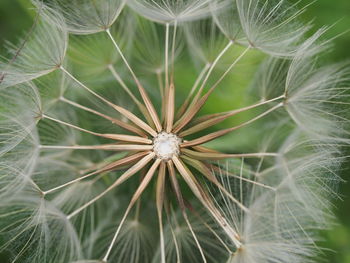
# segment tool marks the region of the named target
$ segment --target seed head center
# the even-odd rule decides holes
[[[172,158],[173,156],[177,156],[179,153],[179,146],[181,142],[181,139],[176,136],[175,134],[163,132],[161,132],[154,138],[153,145],[153,150],[156,155],[156,157],[163,160],[167,160]]]

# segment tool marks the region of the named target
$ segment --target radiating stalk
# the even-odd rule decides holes
[[[169,88],[168,91],[166,110],[166,120],[165,118],[166,124],[166,132],[170,133],[172,131],[173,125],[174,116],[175,102],[175,88],[173,83],[171,83]]]
[[[231,128],[225,129],[215,132],[209,134],[190,141],[185,142],[181,144],[181,147],[187,147],[202,144],[227,134],[233,131],[241,128],[263,117],[277,109],[282,106],[283,106],[283,103],[280,103],[275,106],[271,108],[263,113],[252,119],[237,126]]]
[[[168,60],[169,54],[169,23],[166,23],[165,27],[165,93],[166,93],[169,86],[169,58]]]
[[[248,46],[236,59],[228,68],[222,75],[214,84],[210,89],[208,92],[210,93],[214,92],[213,91],[221,82],[232,69],[245,55],[252,47],[250,46]]]
[[[137,105],[142,103],[135,97],[135,96],[127,86],[115,69],[113,65],[109,64],[111,65],[108,65],[108,68],[116,80],[121,86],[124,90]]]
[[[211,164],[207,164],[208,168],[212,170],[214,172],[216,172],[220,174],[220,176],[228,176],[240,179],[246,182],[248,182],[254,185],[255,185],[268,189],[275,191],[276,191],[276,188],[270,186],[250,179],[243,177],[239,178],[239,176],[238,176],[233,173],[228,171],[228,169],[224,169],[215,165]]]
[[[162,128],[161,125],[160,121],[152,103],[149,98],[145,90],[136,76],[134,72],[130,66],[123,53],[119,47],[115,40],[111,34],[109,29],[107,29],[106,32],[110,38],[114,45],[116,49],[132,76],[137,86],[142,98],[149,113],[158,132],[160,132]]]
[[[189,228],[192,235],[203,260],[203,262],[207,262],[202,248],[196,236],[188,219],[188,217],[185,209],[186,209],[184,202],[179,185],[176,176],[174,166],[172,161],[168,161],[167,163],[169,174],[170,179],[174,190],[182,212],[182,214],[188,227]]]
[[[116,168],[133,162],[143,157],[148,154],[150,153],[148,152],[140,152],[142,153],[137,153],[132,155],[113,162],[93,172],[87,174],[76,179],[72,180],[68,182],[43,192],[44,195],[49,194],[58,190],[66,187],[72,184],[92,176],[98,174],[110,171]]]
[[[171,66],[172,64],[171,70],[171,74],[170,83],[173,84],[174,84],[174,73],[175,67],[174,69],[175,57],[175,47],[176,43],[177,27],[177,20],[175,20],[173,28],[173,34],[172,43],[171,60]]]
[[[207,63],[202,70],[195,81],[195,82],[190,91],[183,104],[182,104],[177,112],[176,117],[178,119],[183,115],[187,108],[190,103],[191,98],[194,93],[199,85],[200,82],[204,76],[204,75],[207,71],[209,69],[210,65],[211,64]]]
[[[170,229],[174,243],[176,254],[176,259],[177,257],[176,263],[181,263],[180,255],[180,251],[178,243],[176,238],[176,234],[175,232],[171,220],[172,222],[171,216],[171,212],[169,208],[169,204],[167,205],[165,205],[165,213],[167,217],[167,219]]]
[[[199,213],[192,209],[190,210],[200,221],[215,237],[222,245],[226,250],[229,254],[231,254],[233,253],[229,247],[228,247],[224,241],[216,232],[200,215]]]
[[[110,254],[122,227],[131,209],[135,203],[139,198],[153,177],[153,176],[161,161],[160,159],[156,159],[153,164],[150,168],[137,189],[134,194],[120,223],[111,242],[103,259],[104,262],[107,262],[108,258]]]
[[[200,96],[211,74],[216,65],[221,58],[226,52],[234,43],[231,39],[229,42],[224,48],[218,55],[211,65],[202,83],[202,84],[199,89],[194,99],[194,102],[196,102]]]
[[[69,219],[76,215],[89,206],[104,196],[112,190],[121,184],[126,180],[136,173],[146,165],[154,158],[155,155],[152,151],[151,153],[144,157],[124,173],[110,186],[101,193],[94,198],[77,209],[67,216],[67,219]]]
[[[275,157],[279,155],[276,153],[263,152],[259,153],[244,153],[234,154],[216,153],[206,152],[208,153],[194,151],[189,149],[185,148],[181,150],[183,154],[184,154],[194,159],[199,160],[219,160],[231,158],[240,158],[244,157],[249,158],[254,158],[267,157],[265,156],[271,157]]]
[[[236,248],[240,248],[242,244],[240,240],[240,236],[238,235],[237,231],[232,228],[225,218],[212,202],[211,200],[196,180],[192,174],[182,162],[175,156],[172,159],[177,169],[184,179],[195,195],[216,221],[235,245]]]
[[[92,135],[109,139],[127,142],[134,142],[146,144],[151,144],[152,140],[142,137],[129,135],[119,134],[104,134],[93,132],[75,125],[68,123],[52,117],[43,114],[42,117],[66,126]]]
[[[39,148],[42,149],[63,150],[61,149],[74,150],[99,150],[120,151],[147,151],[152,150],[153,146],[151,145],[140,145],[124,144],[126,145],[118,144],[107,144],[103,145],[75,145],[71,146],[59,145],[40,145]]]
[[[71,105],[75,107],[94,114],[112,122],[112,123],[125,129],[126,130],[130,131],[139,135],[142,137],[147,137],[145,133],[143,131],[136,127],[123,121],[113,118],[100,112],[87,107],[72,101],[62,96],[60,98],[61,101]]]
[[[173,131],[175,133],[177,133],[187,125],[193,118],[203,106],[205,103],[210,94],[208,91],[203,97],[199,99],[197,103],[190,105],[188,109],[180,119],[175,123]]]
[[[217,124],[227,119],[228,118],[245,111],[273,102],[280,99],[284,98],[284,95],[269,100],[258,103],[245,107],[239,109],[221,113],[212,114],[201,117],[193,121],[197,124],[179,133],[179,136],[182,137],[187,136],[196,132],[198,132],[205,129]]]
[[[157,181],[156,192],[156,203],[158,218],[159,223],[160,241],[161,259],[161,263],[166,263],[165,250],[164,232],[163,227],[163,222],[162,218],[163,214],[162,213],[164,201],[164,192],[165,182],[166,166],[164,162],[163,161],[160,165]]]
[[[184,160],[201,173],[211,182],[223,192],[232,201],[241,209],[245,212],[247,213],[249,212],[248,208],[243,205],[243,203],[238,200],[225,188],[223,186],[217,179],[214,174],[212,174],[210,170],[201,162],[197,160],[194,160],[188,157],[183,157]]]
[[[246,50],[242,52],[242,53],[229,67],[219,79],[209,90],[209,91],[200,98],[199,98],[201,94],[201,90],[198,91],[196,95],[188,109],[185,113],[182,118],[181,118],[176,122],[175,127],[176,132],[180,131],[195,115],[203,106],[211,94],[224,78],[231,70],[240,60],[248,51],[251,47],[249,45]]]
[[[163,83],[161,70],[157,70],[156,74],[158,83],[159,90],[162,100],[164,99],[164,88]]]
[[[112,103],[95,92],[89,88],[77,79],[70,73],[64,68],[61,65],[60,69],[66,74],[83,88],[113,108],[125,117],[127,118],[135,124],[142,129],[146,131],[153,136],[156,136],[157,134],[151,127],[140,119],[135,115],[129,111],[123,108]]]
[[[112,64],[108,66],[108,67],[114,77],[122,87],[125,91],[131,98],[133,100],[140,111],[146,119],[150,125],[153,125],[153,121],[152,118],[147,109],[135,96],[130,90],[120,76],[116,71]]]

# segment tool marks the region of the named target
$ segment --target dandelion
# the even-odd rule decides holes
[[[0,147],[0,218],[0,249],[8,254],[13,262],[97,263],[116,262],[223,262],[231,263],[294,262],[313,262],[321,249],[317,247],[317,232],[327,227],[332,219],[332,196],[337,197],[335,190],[340,178],[336,175],[344,158],[341,148],[349,144],[348,125],[349,66],[344,63],[325,66],[318,66],[317,57],[328,48],[328,42],[320,40],[325,28],[308,38],[304,35],[310,26],[297,21],[303,10],[282,1],[201,0],[173,1],[110,0],[106,1],[53,1],[48,4],[33,0],[38,13],[31,31],[17,48],[11,47],[13,57],[1,63]],[[253,61],[268,55],[254,74],[241,76],[241,81],[226,80]],[[212,97],[220,101],[213,112]],[[232,92],[237,98],[238,103],[232,103]],[[252,76],[251,88],[246,85]]]

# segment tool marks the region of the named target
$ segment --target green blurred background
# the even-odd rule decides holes
[[[332,26],[327,33],[327,37],[331,38],[337,36],[333,43],[333,49],[325,58],[329,62],[336,61],[350,60],[350,32],[346,32],[350,29],[350,0],[318,0],[310,6],[302,16],[305,21],[313,20],[315,26],[314,30],[323,26]],[[324,256],[320,257],[326,262],[333,263],[350,263],[350,185],[349,181],[350,169],[350,160],[343,167],[342,177],[345,181],[340,187],[339,193],[342,200],[337,200],[334,211],[338,218],[338,222],[329,230],[323,233],[324,240],[318,245],[331,249],[324,251]],[[32,23],[33,10],[30,9],[31,5],[29,0],[0,0],[0,55],[4,55],[5,49],[4,47],[5,41],[16,42],[19,36],[31,27]],[[301,4],[307,4],[312,1],[304,0]],[[350,150],[347,154],[350,155]],[[292,1],[297,2],[297,0]]]

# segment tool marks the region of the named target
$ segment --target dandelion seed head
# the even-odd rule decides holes
[[[181,143],[181,139],[176,136],[176,135],[171,133],[161,132],[154,138],[153,143],[153,150],[158,158],[162,160],[168,160],[172,158],[174,156],[178,156],[180,152],[179,145]]]
[[[303,11],[283,0],[93,0],[54,0],[49,3],[33,0],[39,12],[34,27],[18,48],[9,48],[12,58],[0,64],[0,199],[0,242],[0,252],[7,249],[13,256],[12,262],[84,263],[167,262],[290,263],[311,262],[316,253],[317,231],[328,227],[332,216],[331,207],[339,177],[337,173],[343,159],[339,144],[348,144],[349,63],[320,67],[317,58],[328,47],[328,43],[318,41],[326,29],[320,30],[307,39],[305,33],[310,25],[299,22],[298,17]],[[202,115],[204,111],[237,104],[223,97],[213,107],[209,99],[232,93],[243,107]],[[269,56],[255,75],[249,95],[245,89],[249,80],[241,70],[252,76],[255,65],[265,56]],[[243,102],[256,101],[243,106]]]

